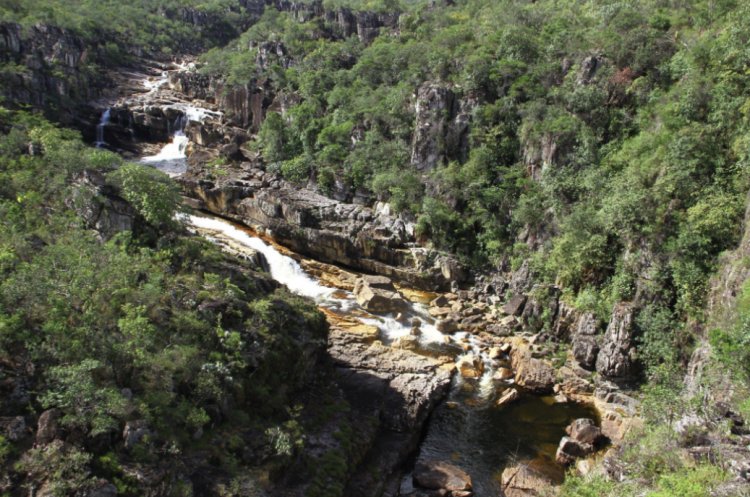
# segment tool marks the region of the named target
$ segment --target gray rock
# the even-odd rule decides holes
[[[590,370],[595,368],[597,356],[599,351],[599,347],[596,338],[592,336],[580,335],[575,335],[572,340],[572,350],[575,360],[584,368]]]
[[[575,441],[584,444],[595,445],[601,441],[603,437],[601,430],[592,419],[584,418],[580,418],[573,421],[566,429],[566,433]]]
[[[353,292],[358,303],[366,310],[373,312],[382,313],[397,312],[406,308],[407,303],[393,285],[390,279],[380,276],[363,276],[357,280]]]
[[[512,297],[502,308],[504,313],[512,316],[520,316],[523,312],[523,308],[526,303],[526,296],[522,294],[517,294]]]
[[[631,376],[636,372],[635,355],[635,348],[634,309],[632,304],[620,303],[615,305],[611,318],[604,337],[602,347],[598,354],[596,362],[596,371],[607,377],[614,378],[626,378]]]
[[[556,460],[559,464],[568,465],[574,462],[576,458],[584,457],[594,452],[594,446],[591,444],[585,444],[566,436],[562,438],[558,447],[556,454]]]
[[[151,431],[146,420],[127,421],[123,433],[124,445],[126,449],[131,449],[146,438],[151,435]]]
[[[458,322],[451,318],[444,318],[446,319],[441,319],[437,321],[435,325],[438,331],[442,333],[453,333],[458,331]]]
[[[35,439],[37,444],[46,444],[51,442],[60,436],[60,431],[59,420],[63,413],[58,408],[53,408],[43,412],[40,416],[37,423],[37,430]]]
[[[411,165],[420,171],[429,172],[445,159],[445,136],[447,132],[448,124],[454,103],[455,95],[451,89],[442,84],[432,82],[428,82],[419,88],[417,93],[415,111],[416,119],[412,145]]]

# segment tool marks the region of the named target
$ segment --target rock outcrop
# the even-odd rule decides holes
[[[87,170],[81,173],[74,181],[74,194],[69,201],[87,227],[96,231],[102,240],[108,240],[118,233],[125,231],[138,231],[146,226],[145,221],[130,204],[120,196],[117,188],[107,183],[103,175],[96,171]]]
[[[407,304],[403,298],[398,292],[389,278],[381,276],[363,276],[357,280],[353,292],[359,305],[367,311],[378,313],[386,313],[397,312],[405,308]]]
[[[556,455],[557,462],[564,465],[572,464],[578,458],[585,457],[593,453],[597,448],[603,437],[601,430],[592,419],[583,418],[574,420],[566,429],[567,436],[563,437],[560,442]]]
[[[412,143],[411,164],[420,172],[430,172],[446,159],[466,160],[468,153],[468,136],[473,108],[478,104],[474,99],[462,99],[457,96],[453,89],[443,84],[428,82],[419,88],[416,95],[415,110],[415,126]]]
[[[515,371],[515,383],[527,390],[536,393],[551,393],[555,382],[555,371],[545,360],[533,357],[532,351],[528,343],[522,340],[513,340],[513,346],[510,353],[512,366]]]
[[[599,351],[599,344],[596,336],[598,333],[598,324],[597,320],[593,314],[589,312],[582,315],[578,320],[575,332],[571,338],[572,350],[573,355],[577,362],[584,368],[590,370],[594,369]]]
[[[416,464],[413,474],[414,483],[418,486],[426,489],[435,490],[442,490],[448,495],[455,497],[468,497],[472,495],[472,482],[470,476],[460,468],[454,465],[444,461],[431,461],[421,461]]]
[[[536,460],[532,460],[527,462],[522,462],[508,467],[502,472],[501,479],[501,485],[505,497],[535,497],[544,495],[549,490],[550,486],[559,480],[559,476],[550,474],[548,466],[544,461]]]
[[[306,189],[301,189],[281,179],[278,175],[266,172],[247,163],[242,163],[224,177],[216,178],[205,165],[191,163],[188,172],[180,180],[186,195],[192,199],[194,206],[263,230],[278,242],[294,251],[319,260],[353,268],[362,272],[382,275],[418,288],[447,288],[451,282],[444,275],[439,261],[429,256],[429,251],[418,246],[414,240],[413,226],[402,219],[384,214],[367,207],[339,202]]]
[[[333,325],[329,337],[329,352],[337,369],[337,381],[353,411],[351,418],[355,420],[358,443],[365,448],[365,453],[349,479],[349,484],[344,494],[364,497],[379,496],[387,489],[398,488],[402,465],[417,447],[426,420],[438,402],[447,394],[451,377],[450,361],[431,359],[414,353],[385,346],[360,333],[354,333]]]
[[[634,308],[632,304],[624,303],[615,304],[596,362],[596,371],[609,378],[628,378],[636,373],[634,313]]]
[[[93,73],[86,67],[100,58],[100,46],[88,44],[68,30],[39,23],[27,29],[16,23],[0,23],[0,62],[13,63],[21,70],[4,72],[0,92],[6,103],[14,105],[25,104],[44,111],[51,117],[65,124],[74,125],[82,129],[93,129],[94,114],[87,103],[98,98],[107,86],[107,78],[100,73]],[[102,46],[108,40],[102,40]]]

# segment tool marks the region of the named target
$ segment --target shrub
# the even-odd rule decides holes
[[[173,224],[174,216],[180,204],[180,195],[177,186],[167,175],[151,167],[135,164],[126,164],[108,175],[108,179],[120,188],[123,198],[130,202],[146,221],[154,225],[165,227]]]

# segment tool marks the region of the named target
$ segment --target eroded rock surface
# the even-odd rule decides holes
[[[194,200],[196,206],[238,221],[249,226],[262,228],[279,243],[294,251],[316,259],[349,267],[368,273],[383,275],[416,287],[433,289],[450,286],[437,260],[427,257],[429,251],[416,245],[412,225],[398,217],[394,217],[364,206],[336,201],[307,189],[302,189],[284,181],[278,175],[266,172],[248,163],[242,163],[226,177],[216,178],[205,165],[191,164],[187,174],[180,178],[185,193]]]
[[[607,377],[614,378],[628,378],[636,372],[634,315],[634,307],[627,303],[618,303],[612,313],[610,321],[603,339],[603,343],[596,360],[596,371]]]
[[[409,351],[389,347],[360,334],[333,325],[329,337],[329,352],[336,366],[338,382],[354,412],[352,418],[358,420],[358,436],[368,449],[350,481],[346,494],[365,497],[382,495],[383,489],[397,487],[401,466],[409,455],[416,449],[422,430],[429,414],[447,393],[452,372],[449,359],[434,359],[418,355]]]

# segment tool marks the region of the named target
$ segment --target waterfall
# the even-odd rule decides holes
[[[111,109],[107,108],[102,114],[99,122],[96,128],[96,138],[95,145],[97,148],[101,148],[107,144],[104,139],[104,134],[105,128],[110,122]]]
[[[173,122],[168,123],[168,130],[173,139],[156,154],[140,158],[141,163],[150,165],[174,177],[182,174],[187,170],[186,151],[189,139],[184,132],[189,122],[197,122],[202,123],[207,117],[216,118],[222,116],[220,112],[210,110],[186,104],[177,104],[172,107],[180,112]]]
[[[285,285],[294,293],[320,301],[331,296],[335,289],[323,286],[307,274],[296,261],[289,257],[285,256],[259,238],[253,237],[248,234],[221,220],[191,215],[188,219],[189,223],[194,227],[217,232],[245,246],[257,251],[263,255],[268,263],[271,275],[276,281]]]
[[[158,79],[153,81],[149,79],[144,80],[143,84],[149,92],[153,92],[157,90],[167,83],[169,78],[168,77],[168,71],[163,71]]]
[[[312,298],[321,306],[333,310],[348,312],[359,307],[354,297],[351,293],[324,286],[307,274],[295,260],[282,254],[259,238],[251,235],[227,222],[219,219],[191,215],[185,217],[185,221],[194,228],[211,232],[261,253],[268,263],[271,276],[277,281],[288,287],[293,293]],[[364,323],[376,326],[381,330],[384,341],[392,341],[410,334],[411,326],[408,319],[397,320],[394,315],[372,315],[361,310],[359,319]],[[433,321],[424,307],[417,304],[411,304],[407,314],[412,317],[418,317],[422,321],[420,339],[421,343],[444,343],[446,337],[434,327]],[[335,297],[334,293],[340,296]]]

